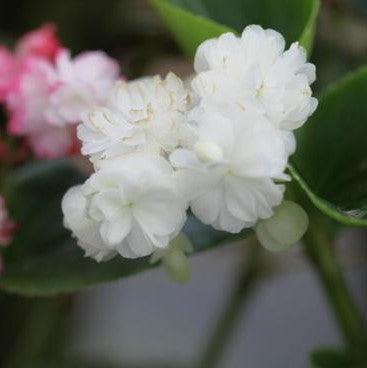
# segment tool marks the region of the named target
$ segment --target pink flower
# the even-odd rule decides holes
[[[57,80],[52,64],[40,58],[31,56],[23,59],[18,66],[17,74],[9,91],[6,101],[10,114],[10,118],[8,128],[10,134],[24,134],[36,129],[41,125],[44,119],[43,114],[48,105],[48,98],[53,86]]]
[[[68,50],[62,48],[60,43],[55,34],[55,27],[49,24],[24,35],[18,42],[14,56],[4,48],[0,49],[0,100],[4,100],[9,113],[8,130],[9,134],[25,137],[26,142],[38,158],[53,158],[70,154],[79,151],[79,144],[76,137],[75,123],[79,123],[84,112],[97,105],[104,103],[110,89],[119,76],[119,66],[114,60],[101,51],[85,52],[72,59]]]
[[[54,67],[48,60],[37,57],[30,56],[23,59],[18,68],[17,76],[14,79],[13,84],[8,93],[6,99],[6,103],[9,114],[8,130],[9,134],[21,136],[25,136],[28,144],[36,155],[41,158],[53,158],[62,156],[71,152],[75,145],[75,130],[71,127],[63,127],[53,126],[45,119],[45,112],[49,105],[50,96],[58,82],[58,78]]]
[[[58,84],[50,98],[50,104],[46,113],[48,121],[52,124],[62,126],[66,124],[74,124],[80,121],[83,113],[97,105],[103,104],[108,96],[108,92],[119,77],[119,67],[116,61],[109,57],[103,51],[95,51],[85,52],[72,59],[68,50],[64,50],[56,56],[56,70],[59,80]]]
[[[76,135],[75,129],[51,126],[46,120],[45,112],[48,107],[50,95],[57,83],[58,79],[53,62],[57,53],[61,48],[61,42],[55,37],[56,29],[54,25],[48,24],[26,34],[18,41],[14,55],[4,48],[0,48],[0,100],[6,101],[6,106],[9,113],[8,130],[9,134],[26,137],[26,142],[37,156],[41,158],[53,158],[65,155],[75,150]]]
[[[16,48],[16,53],[20,58],[30,56],[30,55],[37,56],[53,61],[62,46],[59,40],[56,36],[56,28],[54,24],[46,24],[41,27],[27,33],[18,41]]]
[[[109,90],[119,76],[119,68],[116,62],[104,53],[99,51],[83,53],[73,59],[67,50],[62,50],[56,57],[55,64],[46,59],[33,56],[24,57],[18,65],[17,74],[13,79],[12,85],[7,94],[6,103],[9,114],[8,130],[9,134],[25,136],[28,144],[37,157],[44,158],[53,158],[63,156],[76,151],[76,147],[79,147],[76,137],[75,124],[79,122],[84,112],[99,104],[103,104],[108,95]]]
[[[13,82],[24,59],[30,56],[37,56],[48,60],[53,61],[57,53],[62,47],[60,42],[56,36],[56,27],[52,24],[47,24],[37,29],[26,33],[17,43],[14,54],[10,52],[7,48],[0,46],[0,102],[4,101],[7,93]]]
[[[0,101],[4,101],[6,94],[7,94],[12,83],[13,78],[16,72],[17,65],[17,61],[15,57],[4,47],[0,46]]]

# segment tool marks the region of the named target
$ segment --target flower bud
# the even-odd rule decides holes
[[[279,251],[284,250],[298,242],[302,237],[306,231],[308,226],[308,216],[301,206],[291,201],[283,201],[282,204],[275,208],[273,216],[267,219],[259,221],[255,228],[255,231],[259,241],[265,248],[271,251]]]
[[[154,252],[150,260],[150,263],[154,263],[161,260],[164,268],[172,280],[181,283],[185,283],[189,281],[190,277],[190,270],[188,260],[186,254],[192,252],[192,245],[189,239],[185,235],[181,233],[174,239],[166,249],[161,250]]]

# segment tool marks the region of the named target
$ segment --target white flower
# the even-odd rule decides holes
[[[171,72],[163,81],[159,76],[140,79],[135,81],[118,83],[113,90],[105,106],[96,109],[86,114],[82,124],[78,128],[78,136],[82,142],[82,154],[91,156],[93,161],[103,158],[111,157],[136,150],[159,152],[170,152],[178,146],[181,126],[185,123],[185,114],[189,101],[189,95],[181,80]]]
[[[117,63],[103,52],[99,51],[92,51],[83,53],[72,59],[68,50],[63,50],[56,55],[56,71],[58,78],[58,82],[54,90],[51,95],[49,105],[46,111],[46,117],[51,124],[64,126],[66,124],[74,124],[81,121],[82,114],[98,105],[104,103],[110,90],[118,78],[119,74],[119,67]]]
[[[315,110],[317,106],[317,100],[313,98],[310,86],[315,80],[315,65],[306,62],[306,51],[295,42],[286,52],[284,39],[278,32],[269,29],[265,30],[258,26],[247,26],[243,32],[240,38],[231,33],[223,34],[218,38],[205,41],[199,46],[195,58],[195,69],[197,74],[193,81],[192,86],[197,98],[201,103],[216,109],[227,112],[235,108],[255,110],[264,115],[279,129],[290,153],[295,150],[294,138],[288,133],[302,125]]]
[[[65,195],[62,206],[65,218],[65,224],[74,234],[78,238],[79,244],[88,254],[98,260],[108,259],[118,253],[127,258],[134,258],[148,255],[156,250],[167,247],[170,240],[178,234],[182,227],[186,218],[186,204],[177,191],[172,169],[168,162],[161,157],[142,153],[132,153],[122,158],[105,161],[98,171],[87,180],[84,185],[72,188]]]
[[[287,162],[287,155],[282,140],[272,126],[265,118],[249,112],[238,111],[229,118],[221,114],[198,108],[191,114],[193,135],[197,136],[188,147],[174,151],[170,157],[171,162],[177,169],[177,181],[190,203],[192,211],[201,221],[218,229],[236,233],[246,227],[252,227],[260,218],[267,218],[271,216],[273,207],[279,205],[283,197],[284,187],[275,183],[273,179],[284,180],[289,179],[284,173]]]

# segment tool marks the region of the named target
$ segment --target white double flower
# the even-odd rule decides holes
[[[82,143],[82,153],[91,157],[92,161],[98,162],[99,160],[118,156],[125,153],[137,151],[154,152],[159,154],[170,152],[179,145],[181,127],[186,123],[186,113],[189,101],[189,92],[185,89],[182,80],[170,72],[163,81],[159,76],[140,79],[130,82],[118,82],[112,90],[105,106],[97,108],[87,113],[83,123],[78,128],[78,136]]]
[[[167,247],[170,240],[178,234],[185,222],[187,206],[178,192],[174,177],[172,168],[164,158],[143,153],[131,153],[122,158],[112,159],[104,162],[100,169],[95,173],[82,185],[71,188],[63,198],[62,207],[65,218],[65,226],[71,230],[77,238],[80,246],[85,250],[87,255],[91,256],[99,261],[110,258],[118,253],[127,258],[134,258],[149,255],[155,250]]]

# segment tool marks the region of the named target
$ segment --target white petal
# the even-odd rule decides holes
[[[130,248],[137,256],[141,257],[149,255],[154,251],[154,247],[152,242],[146,235],[139,225],[135,224],[134,224],[130,233],[128,234],[127,239],[128,244]]]
[[[96,220],[99,221],[105,218],[108,219],[113,219],[119,217],[123,217],[126,211],[125,207],[127,200],[123,195],[121,190],[112,189],[108,189],[100,193],[96,194],[93,198],[90,205],[89,211],[89,215]]]
[[[193,213],[199,220],[206,224],[212,224],[218,217],[220,212],[223,205],[223,190],[221,185],[217,185],[211,188],[207,188],[207,192],[196,198],[191,202],[190,206]]]
[[[142,198],[140,202],[135,205],[133,209],[134,216],[141,227],[148,234],[152,234],[162,236],[172,234],[178,232],[183,225],[183,220],[185,217],[185,209],[178,198],[171,198],[167,195],[159,200],[150,198]]]
[[[254,197],[252,192],[248,185],[246,185],[246,180],[238,178],[231,176],[227,176],[225,183],[225,202],[227,206],[230,213],[237,218],[244,221],[249,222],[253,222],[257,220],[258,216]]]
[[[101,224],[100,229],[100,233],[102,238],[107,244],[111,246],[116,245],[123,241],[127,235],[131,230],[132,224],[132,220],[131,215],[128,210],[121,214],[122,216],[114,219],[104,220]]]
[[[214,228],[222,231],[226,231],[232,233],[237,233],[241,231],[246,225],[246,223],[232,215],[225,206],[223,206],[217,219],[213,224]],[[252,223],[251,225],[247,225],[247,227],[252,226]]]

